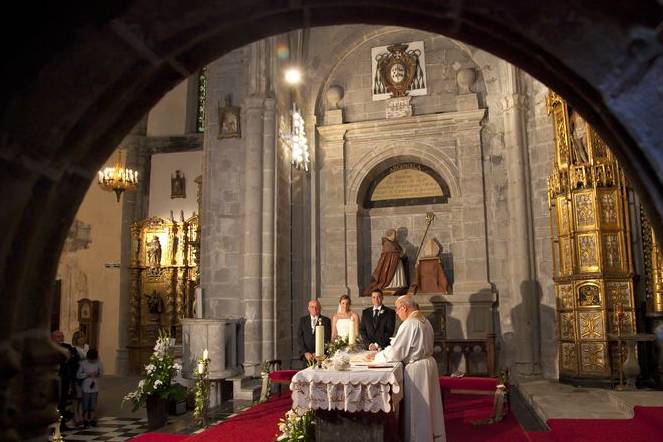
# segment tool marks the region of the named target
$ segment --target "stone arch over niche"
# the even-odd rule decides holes
[[[382,149],[376,151],[374,155],[363,157],[349,172],[347,201],[360,205],[369,190],[370,182],[390,167],[396,164],[409,162],[418,163],[430,169],[437,174],[446,185],[449,193],[448,200],[461,197],[461,191],[459,179],[459,171],[454,162],[434,146],[418,141],[412,141],[409,146],[405,146],[401,143],[391,143]]]
[[[398,241],[407,256],[406,265],[406,272],[410,285],[415,273],[416,254],[426,227],[425,214],[431,211],[443,218],[451,216],[453,210],[449,204],[450,188],[440,172],[441,168],[429,166],[423,157],[415,155],[397,155],[389,157],[384,151],[380,157],[388,156],[373,166],[363,177],[357,193],[356,239],[357,249],[357,283],[360,295],[365,290],[381,252],[381,239],[388,228],[396,229]],[[368,201],[376,184],[401,165],[420,165],[423,172],[436,181],[445,196],[436,201],[404,200],[385,206],[374,206]],[[443,245],[442,257],[447,268],[447,275],[453,282],[453,262],[449,247],[451,236],[451,229],[449,225],[438,221],[432,224],[426,238],[433,238]]]

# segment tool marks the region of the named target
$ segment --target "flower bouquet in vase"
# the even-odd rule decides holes
[[[167,418],[167,402],[169,398],[181,395],[181,385],[174,383],[173,378],[181,372],[181,365],[175,362],[170,343],[170,338],[165,331],[160,329],[153,353],[144,368],[143,378],[139,381],[137,389],[129,393],[124,397],[123,402],[131,402],[134,412],[143,405],[147,406],[148,424],[148,430],[154,430],[165,425]]]

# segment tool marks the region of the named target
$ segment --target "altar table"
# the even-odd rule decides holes
[[[368,364],[352,365],[349,370],[340,371],[310,368],[300,371],[293,377],[290,387],[292,391],[293,409],[300,408],[316,410],[316,442],[337,442],[341,440],[348,442],[374,440],[398,440],[398,408],[403,396],[403,368],[402,363],[374,364],[375,368],[369,368]]]
[[[332,410],[338,410],[350,412],[386,412],[397,411],[398,404],[402,398],[403,370],[401,363],[389,363],[391,364],[351,365],[350,369],[342,371],[319,369],[310,367],[295,374],[290,385],[292,392],[293,408]]]

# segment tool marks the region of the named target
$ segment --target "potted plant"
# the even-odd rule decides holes
[[[147,408],[148,430],[154,430],[165,425],[167,418],[167,404],[169,398],[181,396],[182,386],[173,382],[173,378],[181,371],[181,365],[175,362],[170,343],[170,339],[166,331],[160,330],[154,351],[144,369],[143,378],[139,381],[137,389],[124,397],[123,402],[130,401],[135,411],[144,404]]]

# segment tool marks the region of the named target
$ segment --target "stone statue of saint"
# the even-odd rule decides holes
[[[415,281],[412,285],[411,290],[414,293],[427,293],[444,294],[448,293],[448,280],[439,256],[441,250],[437,241],[433,239],[429,239],[422,251],[422,256],[419,258],[416,269],[416,277]]]
[[[148,265],[151,267],[160,267],[162,249],[158,236],[152,236],[152,240],[147,243],[146,250]]]
[[[406,291],[408,284],[403,261],[405,254],[402,248],[396,238],[396,230],[388,229],[382,239],[382,251],[376,267],[371,276],[371,279],[367,288],[364,292],[364,296],[370,296],[371,292],[376,289],[389,289],[394,290],[395,294]]]

